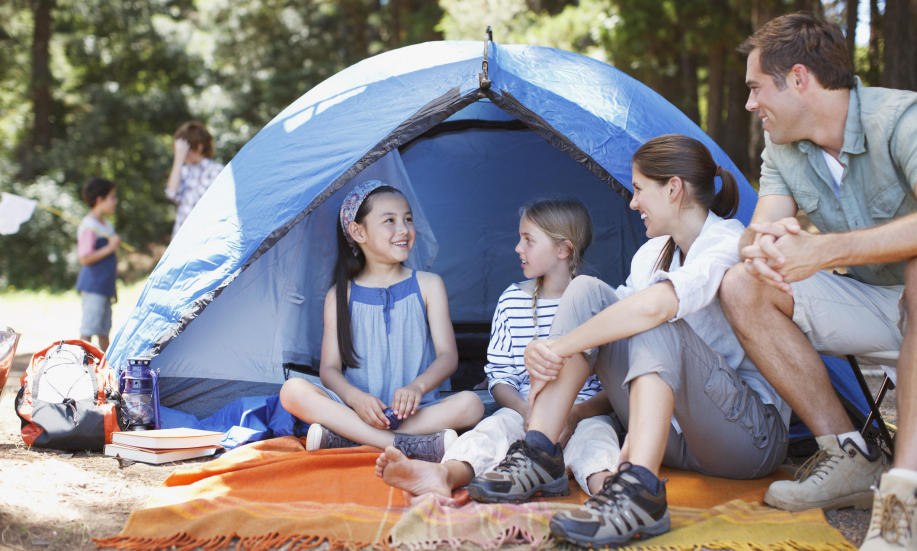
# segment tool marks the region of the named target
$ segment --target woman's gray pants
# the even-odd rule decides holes
[[[784,461],[788,441],[787,430],[776,408],[763,402],[726,361],[696,334],[683,319],[672,323],[667,322],[653,329],[626,339],[585,351],[584,355],[607,391],[612,408],[626,428],[629,421],[629,382],[640,376],[655,372],[674,392],[674,415],[682,431],[670,430],[663,461],[666,466],[734,479],[758,478],[769,474]],[[614,290],[602,281],[588,276],[578,276],[570,283],[562,298],[551,328],[551,339],[564,335],[618,300]]]

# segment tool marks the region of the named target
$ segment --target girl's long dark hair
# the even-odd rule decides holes
[[[337,222],[338,255],[334,270],[334,284],[336,291],[337,332],[338,346],[343,368],[350,367],[354,368],[358,367],[358,356],[354,353],[351,326],[351,320],[348,297],[350,281],[360,273],[366,264],[366,258],[358,245],[349,243],[344,234],[344,229]],[[390,186],[380,186],[369,193],[363,201],[354,218],[354,222],[361,223],[372,207],[372,198],[378,194],[385,193],[395,193],[401,195],[400,191]]]
[[[737,211],[739,196],[737,181],[729,171],[717,165],[707,148],[699,140],[678,134],[668,134],[651,139],[642,145],[633,156],[633,163],[641,173],[650,179],[663,184],[676,175],[681,178],[693,199],[705,208],[724,218],[732,218]],[[674,240],[670,237],[660,254],[654,269],[669,270],[676,247]],[[723,181],[720,191],[716,193],[714,178],[719,175]]]

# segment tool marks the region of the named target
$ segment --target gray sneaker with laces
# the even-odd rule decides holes
[[[337,434],[318,423],[312,423],[309,427],[306,438],[306,451],[312,451],[322,449],[345,448],[358,446],[359,444]]]
[[[667,507],[665,487],[662,481],[658,495],[650,492],[630,470],[631,463],[623,463],[618,472],[606,478],[602,489],[579,509],[555,514],[549,525],[552,536],[586,547],[615,547],[620,546],[635,538],[650,537],[667,532],[670,528],[670,519]]]
[[[481,475],[472,479],[468,486],[469,494],[472,499],[483,502],[521,502],[539,494],[544,497],[569,495],[569,484],[562,453],[555,457],[529,444],[523,439],[515,442],[511,445],[504,459],[495,467]]]
[[[411,435],[396,433],[393,446],[410,458],[437,463],[441,460],[446,450],[457,438],[457,433],[451,429],[447,429],[431,434]]]

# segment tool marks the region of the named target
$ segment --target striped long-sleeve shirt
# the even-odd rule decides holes
[[[534,337],[536,330],[532,307],[532,296],[517,283],[513,283],[501,294],[496,307],[491,327],[491,335],[487,352],[488,362],[484,368],[490,391],[496,384],[507,384],[518,390],[523,397],[527,397],[530,389],[529,376],[524,364],[524,351],[526,346]],[[547,338],[560,300],[539,298],[537,302],[537,334],[539,338]],[[602,389],[601,384],[595,375],[591,375],[579,392],[576,401],[581,403]]]

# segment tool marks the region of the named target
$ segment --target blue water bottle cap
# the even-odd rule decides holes
[[[389,407],[384,410],[384,414],[390,423],[389,428],[392,430],[398,429],[402,422],[402,420],[397,418],[397,414]]]

